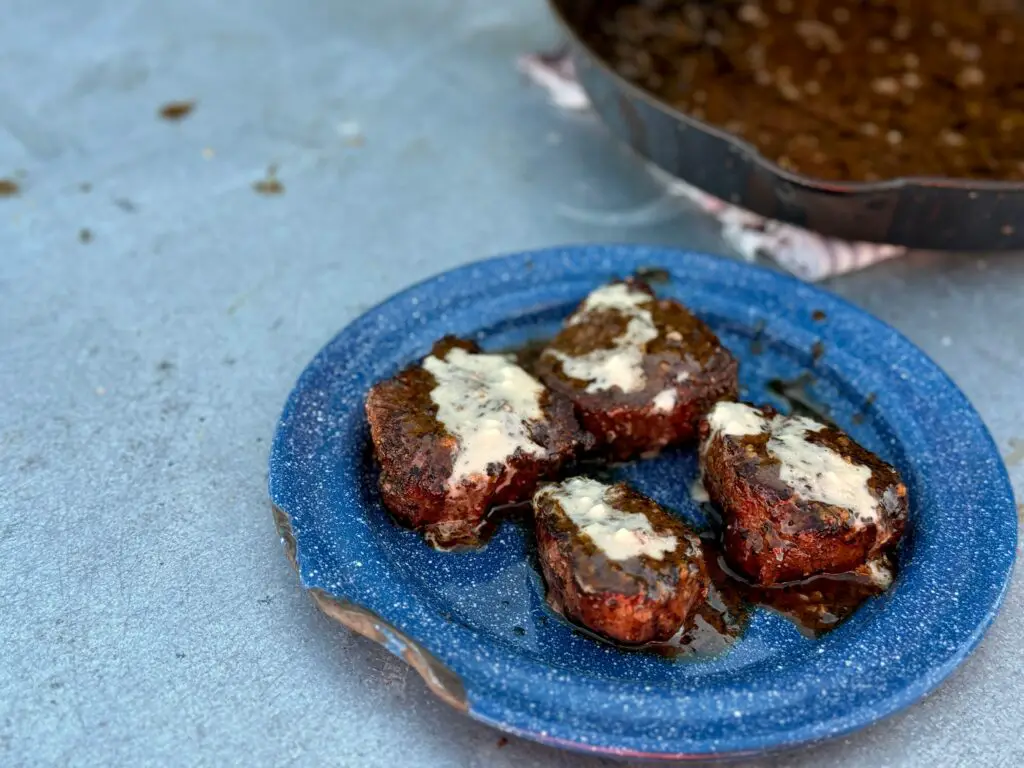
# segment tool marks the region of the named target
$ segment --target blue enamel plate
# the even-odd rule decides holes
[[[680,758],[745,754],[803,744],[850,732],[908,706],[940,683],[976,646],[1003,599],[1015,554],[1017,521],[1012,491],[995,444],[966,398],[937,366],[895,330],[831,294],[773,272],[701,254],[653,248],[586,246],[518,254],[466,266],[418,284],[364,314],[334,338],[304,370],[281,415],[270,458],[270,492],[279,528],[305,587],[325,613],[379,642],[414,666],[437,694],[472,717],[514,734],[561,747],[632,758]],[[786,407],[769,382],[798,380],[839,426],[899,469],[909,490],[911,513],[897,580],[889,592],[862,605],[850,619],[819,639],[807,639],[788,619],[758,608],[745,634],[727,653],[695,662],[621,650],[579,634],[548,609],[524,524],[507,520],[481,552],[439,553],[427,547],[419,535],[395,525],[380,502],[363,405],[368,387],[428,353],[433,341],[448,333],[475,338],[488,350],[504,349],[553,335],[577,302],[601,283],[656,266],[656,291],[682,301],[704,319],[739,360],[743,399]],[[671,510],[702,525],[701,513],[688,494],[697,467],[693,450],[679,450],[622,468],[623,477]]]

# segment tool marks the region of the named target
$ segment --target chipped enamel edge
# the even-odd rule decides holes
[[[402,632],[373,612],[365,608],[333,596],[318,588],[308,588],[303,584],[314,604],[324,615],[385,648],[389,652],[403,660],[419,674],[431,692],[447,704],[464,713],[468,712],[468,700],[464,684],[461,679],[434,656]],[[294,570],[298,573],[297,544],[291,525],[291,518],[281,507],[272,503],[273,518],[287,557]]]

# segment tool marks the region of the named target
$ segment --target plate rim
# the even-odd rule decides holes
[[[1013,494],[1008,475],[991,434],[963,392],[933,360],[896,329],[842,297],[782,273],[745,263],[689,250],[657,246],[587,244],[562,246],[506,254],[462,265],[425,278],[386,299],[354,319],[329,340],[306,366],[291,392],[275,431],[270,457],[269,485],[272,502],[286,520],[295,550],[294,561],[303,587],[309,590],[319,608],[325,610],[313,591],[319,586],[302,576],[300,541],[289,529],[294,510],[287,511],[275,482],[285,470],[280,468],[289,416],[305,381],[316,374],[332,346],[362,323],[441,282],[463,280],[478,271],[561,258],[571,253],[584,260],[602,255],[606,258],[643,254],[649,262],[674,273],[681,262],[697,263],[707,268],[748,275],[821,300],[892,335],[905,348],[932,369],[947,392],[958,397],[985,442],[990,456],[996,456],[995,472],[1001,490],[1008,491],[1012,506]],[[862,706],[856,717],[845,716],[846,724],[836,729],[827,726],[835,717],[814,720],[810,727],[790,728],[784,733],[792,739],[767,739],[741,750],[645,751],[566,740],[541,731],[526,729],[487,715],[473,706],[474,690],[453,696],[410,660],[420,654],[433,657],[425,646],[394,626],[392,619],[362,606],[358,607],[375,617],[373,639],[415,666],[433,692],[478,720],[505,731],[543,743],[590,754],[647,759],[677,759],[748,755],[796,747],[841,736],[898,713],[938,686],[973,651],[996,616],[1006,594],[1016,559],[1016,526],[1012,526],[1014,546],[1004,568],[998,592],[992,597],[982,617],[939,668],[929,667],[929,673],[884,698]],[[373,634],[347,623],[352,628],[368,636]],[[328,593],[347,601],[351,595]],[[597,279],[599,269],[592,270]]]

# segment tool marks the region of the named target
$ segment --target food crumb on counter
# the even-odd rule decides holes
[[[277,177],[277,169],[276,165],[270,165],[267,169],[265,178],[257,181],[253,183],[253,189],[258,193],[264,195],[278,195],[284,193],[285,187]]]
[[[189,116],[195,108],[196,104],[195,100],[180,100],[168,102],[159,109],[158,115],[163,119],[174,122],[182,120]]]

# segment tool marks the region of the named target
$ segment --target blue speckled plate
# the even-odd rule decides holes
[[[816,741],[862,727],[910,704],[941,682],[979,641],[1004,595],[1014,558],[1017,522],[1012,492],[996,447],[971,405],[938,367],[896,331],[834,296],[774,272],[700,254],[651,248],[590,246],[519,254],[463,267],[415,286],[363,315],[332,340],[303,372],[281,416],[270,460],[270,491],[278,523],[304,585],[324,611],[410,661],[436,693],[471,716],[509,732],[559,746],[622,756],[662,758],[744,754]],[[813,395],[857,440],[897,466],[910,489],[911,523],[895,585],[821,640],[808,640],[786,619],[759,609],[741,641],[726,655],[693,663],[616,649],[575,633],[547,609],[540,577],[530,562],[525,529],[506,522],[484,551],[443,555],[391,521],[378,496],[362,402],[370,385],[423,355],[445,332],[477,337],[490,350],[553,334],[575,303],[597,285],[651,265],[668,270],[672,279],[656,287],[662,295],[677,297],[704,318],[741,361],[741,383],[746,400],[773,402],[766,382],[814,371]],[[674,451],[625,469],[624,476],[653,498],[697,522],[701,516],[686,490],[697,470],[693,451]],[[823,343],[824,355],[815,362],[811,347]]]

